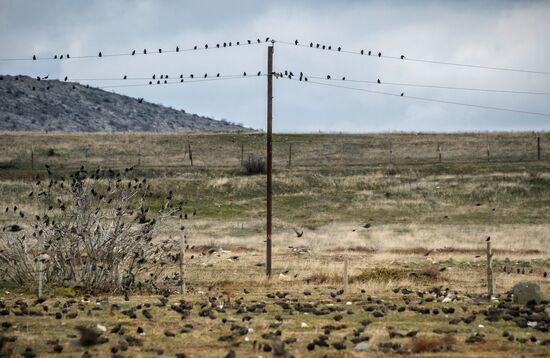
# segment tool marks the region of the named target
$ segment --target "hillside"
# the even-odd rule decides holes
[[[183,110],[177,110],[144,101],[140,103],[134,98],[74,83],[55,80],[40,81],[26,76],[5,76],[0,76],[0,130],[9,131],[68,131],[91,132],[116,131],[166,132],[217,131],[249,131],[250,129],[223,121],[188,113]]]

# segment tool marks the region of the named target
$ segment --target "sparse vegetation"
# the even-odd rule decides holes
[[[549,164],[545,161],[519,161],[515,150],[530,137],[527,133],[487,134],[493,141],[501,140],[500,161],[488,163],[474,156],[478,134],[426,135],[395,134],[366,136],[344,135],[275,135],[273,279],[265,280],[265,176],[242,175],[240,143],[244,143],[244,154],[264,155],[263,137],[255,134],[152,135],[142,134],[0,134],[0,163],[11,163],[0,168],[0,198],[9,211],[0,215],[0,239],[27,231],[25,242],[32,248],[35,215],[43,216],[47,204],[27,195],[36,191],[36,175],[48,191],[48,174],[44,164],[49,164],[54,176],[67,178],[84,164],[89,175],[112,168],[130,179],[145,180],[151,186],[143,198],[152,220],[163,209],[169,192],[195,210],[183,211],[191,220],[170,215],[156,229],[153,241],[180,240],[182,224],[189,243],[184,255],[187,296],[178,295],[178,265],[168,265],[158,284],[160,297],[136,289],[126,302],[121,289],[89,295],[83,288],[48,284],[45,288],[46,302],[36,304],[35,289],[4,282],[0,302],[4,337],[17,336],[17,341],[4,343],[4,350],[20,356],[30,345],[39,353],[53,353],[52,341],[58,339],[65,355],[80,356],[86,349],[93,355],[108,356],[114,351],[131,356],[185,353],[189,356],[225,356],[231,348],[239,356],[274,356],[276,351],[295,356],[355,356],[408,353],[420,355],[459,357],[493,357],[521,355],[545,356],[548,332],[485,314],[508,305],[506,293],[518,281],[535,281],[548,298],[550,282],[542,273],[550,271],[548,256],[550,188]],[[492,236],[498,302],[484,299],[486,274],[484,252],[486,236]],[[79,326],[96,327],[107,327],[100,335],[109,342],[81,348]],[[109,182],[108,175],[85,181],[92,209],[97,206],[91,188],[103,195]],[[137,201],[124,221],[129,223],[127,239],[142,226],[133,220],[141,212]],[[50,218],[61,215],[57,195],[64,203],[76,202],[72,193],[56,194]],[[349,257],[349,294],[343,294],[343,256]],[[442,142],[447,153],[442,164],[433,159],[434,142]],[[392,138],[395,164],[388,168],[387,139]],[[194,167],[188,163],[182,143],[192,143]],[[307,345],[326,334],[328,347],[314,345],[311,352]],[[28,147],[35,147],[35,172],[30,171]],[[288,142],[297,143],[293,148],[292,168],[287,166]],[[367,351],[355,351],[356,330]],[[138,153],[142,164],[126,174],[124,168],[137,163]],[[333,154],[342,142],[346,143],[342,156]],[[13,205],[25,213],[25,219],[13,214]],[[179,254],[178,248],[166,251],[166,257]],[[54,148],[56,156],[46,157],[47,148]],[[20,225],[24,230],[11,233],[12,225]],[[29,250],[32,266],[36,252]],[[120,333],[110,333],[120,325]],[[337,350],[342,342],[347,349]]]

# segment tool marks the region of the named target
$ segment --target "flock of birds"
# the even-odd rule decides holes
[[[546,311],[549,301],[529,302],[524,306],[513,305],[510,293],[499,298],[498,304],[485,306],[469,305],[477,300],[476,296],[464,295],[445,287],[438,286],[415,291],[405,287],[395,287],[392,292],[399,296],[386,301],[366,294],[364,289],[351,301],[343,300],[343,290],[324,292],[316,286],[313,291],[304,290],[301,295],[283,291],[269,292],[262,299],[248,298],[251,290],[244,288],[242,297],[231,301],[225,292],[214,290],[196,297],[194,301],[171,299],[169,292],[159,297],[157,302],[129,303],[110,303],[107,297],[94,299],[85,294],[79,302],[74,298],[60,300],[41,298],[30,302],[23,299],[0,300],[0,315],[6,318],[25,317],[27,324],[44,317],[63,322],[67,328],[55,338],[46,332],[46,346],[27,346],[21,354],[25,358],[34,358],[45,348],[50,354],[67,352],[79,347],[83,350],[82,357],[91,357],[90,351],[95,347],[108,344],[112,355],[116,357],[131,353],[130,349],[144,350],[164,355],[166,349],[153,342],[155,331],[169,338],[181,338],[198,329],[208,329],[209,333],[218,332],[217,341],[227,347],[226,358],[236,357],[235,348],[246,349],[256,354],[269,353],[276,357],[292,357],[295,350],[330,352],[351,349],[358,351],[377,351],[390,354],[435,353],[451,350],[456,343],[456,335],[469,332],[464,342],[468,344],[484,344],[487,340],[480,327],[497,322],[516,328],[516,336],[507,329],[503,330],[501,336],[504,342],[550,346],[550,340],[547,336],[537,337],[534,331],[545,334],[550,326],[550,317]],[[447,327],[441,318],[432,330],[415,329],[401,332],[390,323],[403,315],[422,317],[447,317]],[[23,332],[7,320],[2,320],[0,336],[0,351],[13,355],[18,332]],[[313,338],[296,337],[297,329],[284,329],[306,315],[319,317],[312,329],[318,332]],[[376,345],[370,342],[369,327],[383,324],[387,333],[387,337],[378,337]],[[422,352],[415,343],[427,333],[440,338]],[[165,328],[158,332],[161,321],[156,321],[156,317],[173,322],[181,321],[177,329]],[[305,330],[315,323],[302,323],[300,329]],[[87,324],[78,323],[77,317],[84,317]],[[186,352],[177,352],[175,357],[186,357]],[[356,315],[361,315],[362,319],[357,323]],[[520,334],[523,329],[527,334]]]

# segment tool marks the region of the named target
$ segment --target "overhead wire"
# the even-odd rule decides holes
[[[310,44],[303,44],[296,40],[293,42],[288,41],[276,40],[276,43],[313,49],[323,51],[343,53],[378,58],[412,62],[426,63],[451,66],[482,69],[489,70],[507,71],[511,72],[526,73],[544,75],[550,75],[550,71],[544,71],[527,69],[493,66],[473,64],[436,60],[417,58],[410,57],[403,55],[395,56],[382,54],[382,52],[359,50],[360,51],[352,50],[347,50],[340,47],[334,47],[317,43],[310,42]]]
[[[361,88],[340,85],[320,82],[312,81],[300,81],[297,79],[282,77],[285,79],[306,84],[312,84],[337,88],[364,92],[369,93],[417,100],[431,102],[442,103],[476,108],[509,112],[516,113],[550,117],[550,113],[537,112],[514,109],[501,107],[481,105],[461,102],[444,100],[407,95],[406,97],[403,91],[401,94],[382,91],[372,90]]]

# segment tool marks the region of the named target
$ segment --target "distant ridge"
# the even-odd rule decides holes
[[[90,132],[132,131],[147,132],[183,132],[206,131],[251,131],[251,129],[231,123],[193,114],[144,101],[139,104],[138,99],[75,83],[52,80],[38,80],[25,76],[0,75],[0,131],[57,131]]]

